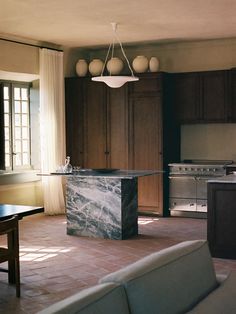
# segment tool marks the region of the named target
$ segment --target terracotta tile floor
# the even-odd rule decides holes
[[[202,219],[178,218],[161,218],[139,217],[139,236],[125,241],[76,237],[66,235],[66,222],[64,216],[51,217],[39,214],[34,216],[24,218],[20,223],[21,284],[21,291],[22,295],[20,299],[15,298],[15,287],[7,284],[7,274],[0,272],[0,313],[34,313],[62,299],[96,283],[101,277],[126,265],[133,262],[146,255],[153,252],[185,240],[206,239],[206,220]],[[236,260],[214,259],[216,270],[221,273],[226,274],[232,269],[236,270]],[[4,243],[5,239],[1,237],[0,244]]]

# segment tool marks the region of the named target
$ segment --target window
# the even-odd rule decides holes
[[[2,83],[3,89],[4,133],[5,168],[6,170],[27,169],[31,168],[31,154],[30,147],[31,149],[30,138],[30,111],[29,84],[23,83],[24,84],[12,83]]]

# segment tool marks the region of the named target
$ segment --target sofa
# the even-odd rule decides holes
[[[207,241],[203,240],[196,240],[183,242],[147,256],[125,267],[102,278],[96,286],[86,289],[39,312],[41,314],[50,314],[54,313],[65,314],[158,314],[176,314],[180,313],[199,314],[236,314],[236,272],[231,272],[229,276],[217,276],[215,272]]]

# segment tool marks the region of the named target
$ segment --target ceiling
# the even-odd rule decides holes
[[[236,37],[236,0],[230,0],[109,0],[21,0],[0,0],[0,38],[20,38],[25,41],[30,40],[52,43],[60,46],[79,47],[107,45],[111,41],[112,35],[111,22],[119,22],[118,35],[123,43],[156,42],[165,42],[229,38]]]

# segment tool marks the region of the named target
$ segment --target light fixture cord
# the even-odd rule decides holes
[[[134,74],[129,62],[129,61],[125,53],[121,42],[115,30],[114,33],[114,34],[117,40],[120,45],[120,47],[124,57],[125,57],[127,63],[130,71],[133,77],[134,77]]]
[[[105,62],[104,62],[101,74],[102,77],[104,72],[104,71],[107,61],[110,51],[112,44],[113,43],[110,43],[107,54],[105,60]]]

